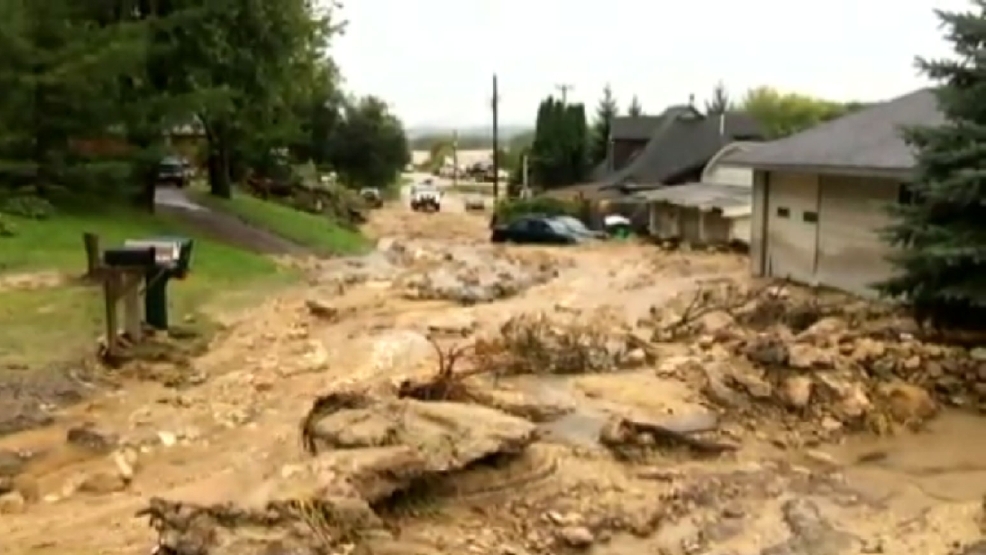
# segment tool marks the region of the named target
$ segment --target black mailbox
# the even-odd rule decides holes
[[[155,251],[151,248],[136,246],[125,246],[117,248],[105,250],[103,254],[103,262],[105,266],[116,268],[152,268],[155,264]]]
[[[184,278],[189,271],[193,246],[193,241],[187,238],[177,237],[156,237],[138,240],[127,240],[124,247],[135,248],[153,249],[155,256],[153,266],[160,272],[167,273],[169,278]]]
[[[130,250],[150,252],[152,256],[145,266],[144,315],[146,323],[155,329],[164,330],[168,329],[167,292],[167,282],[173,278],[182,279],[189,273],[193,243],[192,239],[177,237],[155,237],[138,240],[126,240],[123,250]]]

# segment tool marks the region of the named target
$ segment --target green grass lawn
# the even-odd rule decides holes
[[[120,208],[85,214],[60,213],[47,220],[33,220],[4,216],[15,228],[15,237],[0,238],[0,281],[4,274],[43,271],[63,272],[68,276],[81,276],[85,270],[85,257],[81,235],[88,231],[99,234],[104,248],[119,244],[125,239],[164,235],[183,235],[195,239],[191,275],[185,280],[172,282],[169,288],[172,322],[179,322],[190,314],[199,313],[204,309],[247,300],[253,291],[269,293],[270,287],[289,284],[297,278],[297,274],[278,266],[272,259],[199,237],[184,224],[164,216],[155,216]],[[66,360],[92,349],[103,325],[101,288],[71,283],[67,285],[34,289],[0,289],[0,366],[7,364],[33,365]]]
[[[235,192],[232,199],[223,199],[212,196],[201,190],[194,190],[189,193],[197,202],[216,210],[220,210],[238,217],[244,222],[269,231],[277,235],[321,254],[353,254],[362,252],[369,244],[359,232],[344,228],[326,217],[301,211],[275,202],[265,201],[248,194]]]

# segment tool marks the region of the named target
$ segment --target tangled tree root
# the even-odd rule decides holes
[[[456,364],[466,355],[472,353],[473,345],[455,346],[444,350],[435,340],[429,337],[430,342],[438,355],[438,368],[435,374],[429,379],[416,381],[408,378],[400,383],[398,389],[398,397],[427,401],[445,401],[468,402],[473,400],[473,396],[463,382],[464,378],[481,373],[477,371],[456,373]]]
[[[474,349],[477,367],[487,369],[497,376],[524,374],[575,374],[612,371],[619,368],[634,365],[654,358],[651,345],[631,333],[626,327],[607,320],[604,314],[594,314],[587,318],[559,317],[542,312],[520,314],[509,319],[501,327],[498,336],[477,340]]]
[[[302,445],[307,453],[313,455],[317,454],[316,435],[315,426],[323,418],[339,411],[349,409],[359,409],[369,407],[373,402],[364,392],[341,391],[333,392],[316,398],[308,412],[300,424],[299,429]]]

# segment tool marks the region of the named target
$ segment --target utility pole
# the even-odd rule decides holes
[[[554,87],[561,93],[561,99],[563,104],[567,104],[567,95],[570,90],[574,89],[574,85],[568,84],[559,84]]]
[[[452,140],[452,158],[453,168],[452,173],[453,191],[457,187],[458,181],[458,167],[459,169],[458,160],[458,131],[453,129]]]
[[[531,195],[529,181],[529,153],[522,156],[522,181],[521,198],[529,198]]]
[[[499,166],[500,162],[499,158],[498,137],[498,109],[499,101],[497,75],[494,74],[492,80],[492,97],[491,101],[492,115],[492,131],[493,153],[493,186],[494,206],[499,201]]]

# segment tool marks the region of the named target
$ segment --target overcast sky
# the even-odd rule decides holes
[[[837,100],[878,100],[896,96],[927,84],[914,70],[914,55],[933,56],[949,53],[932,8],[966,9],[968,0],[830,0],[823,2],[780,0],[688,0],[684,1],[616,0],[344,0],[343,16],[350,21],[346,36],[337,39],[332,51],[352,91],[376,94],[388,101],[407,125],[473,126],[488,124],[492,74],[499,74],[501,123],[532,124],[539,100],[560,84],[573,85],[568,97],[594,107],[605,84],[609,82],[624,107],[635,93],[647,112],[657,112],[669,104],[686,102],[690,93],[703,101],[720,78],[737,98],[748,88],[762,84]]]

